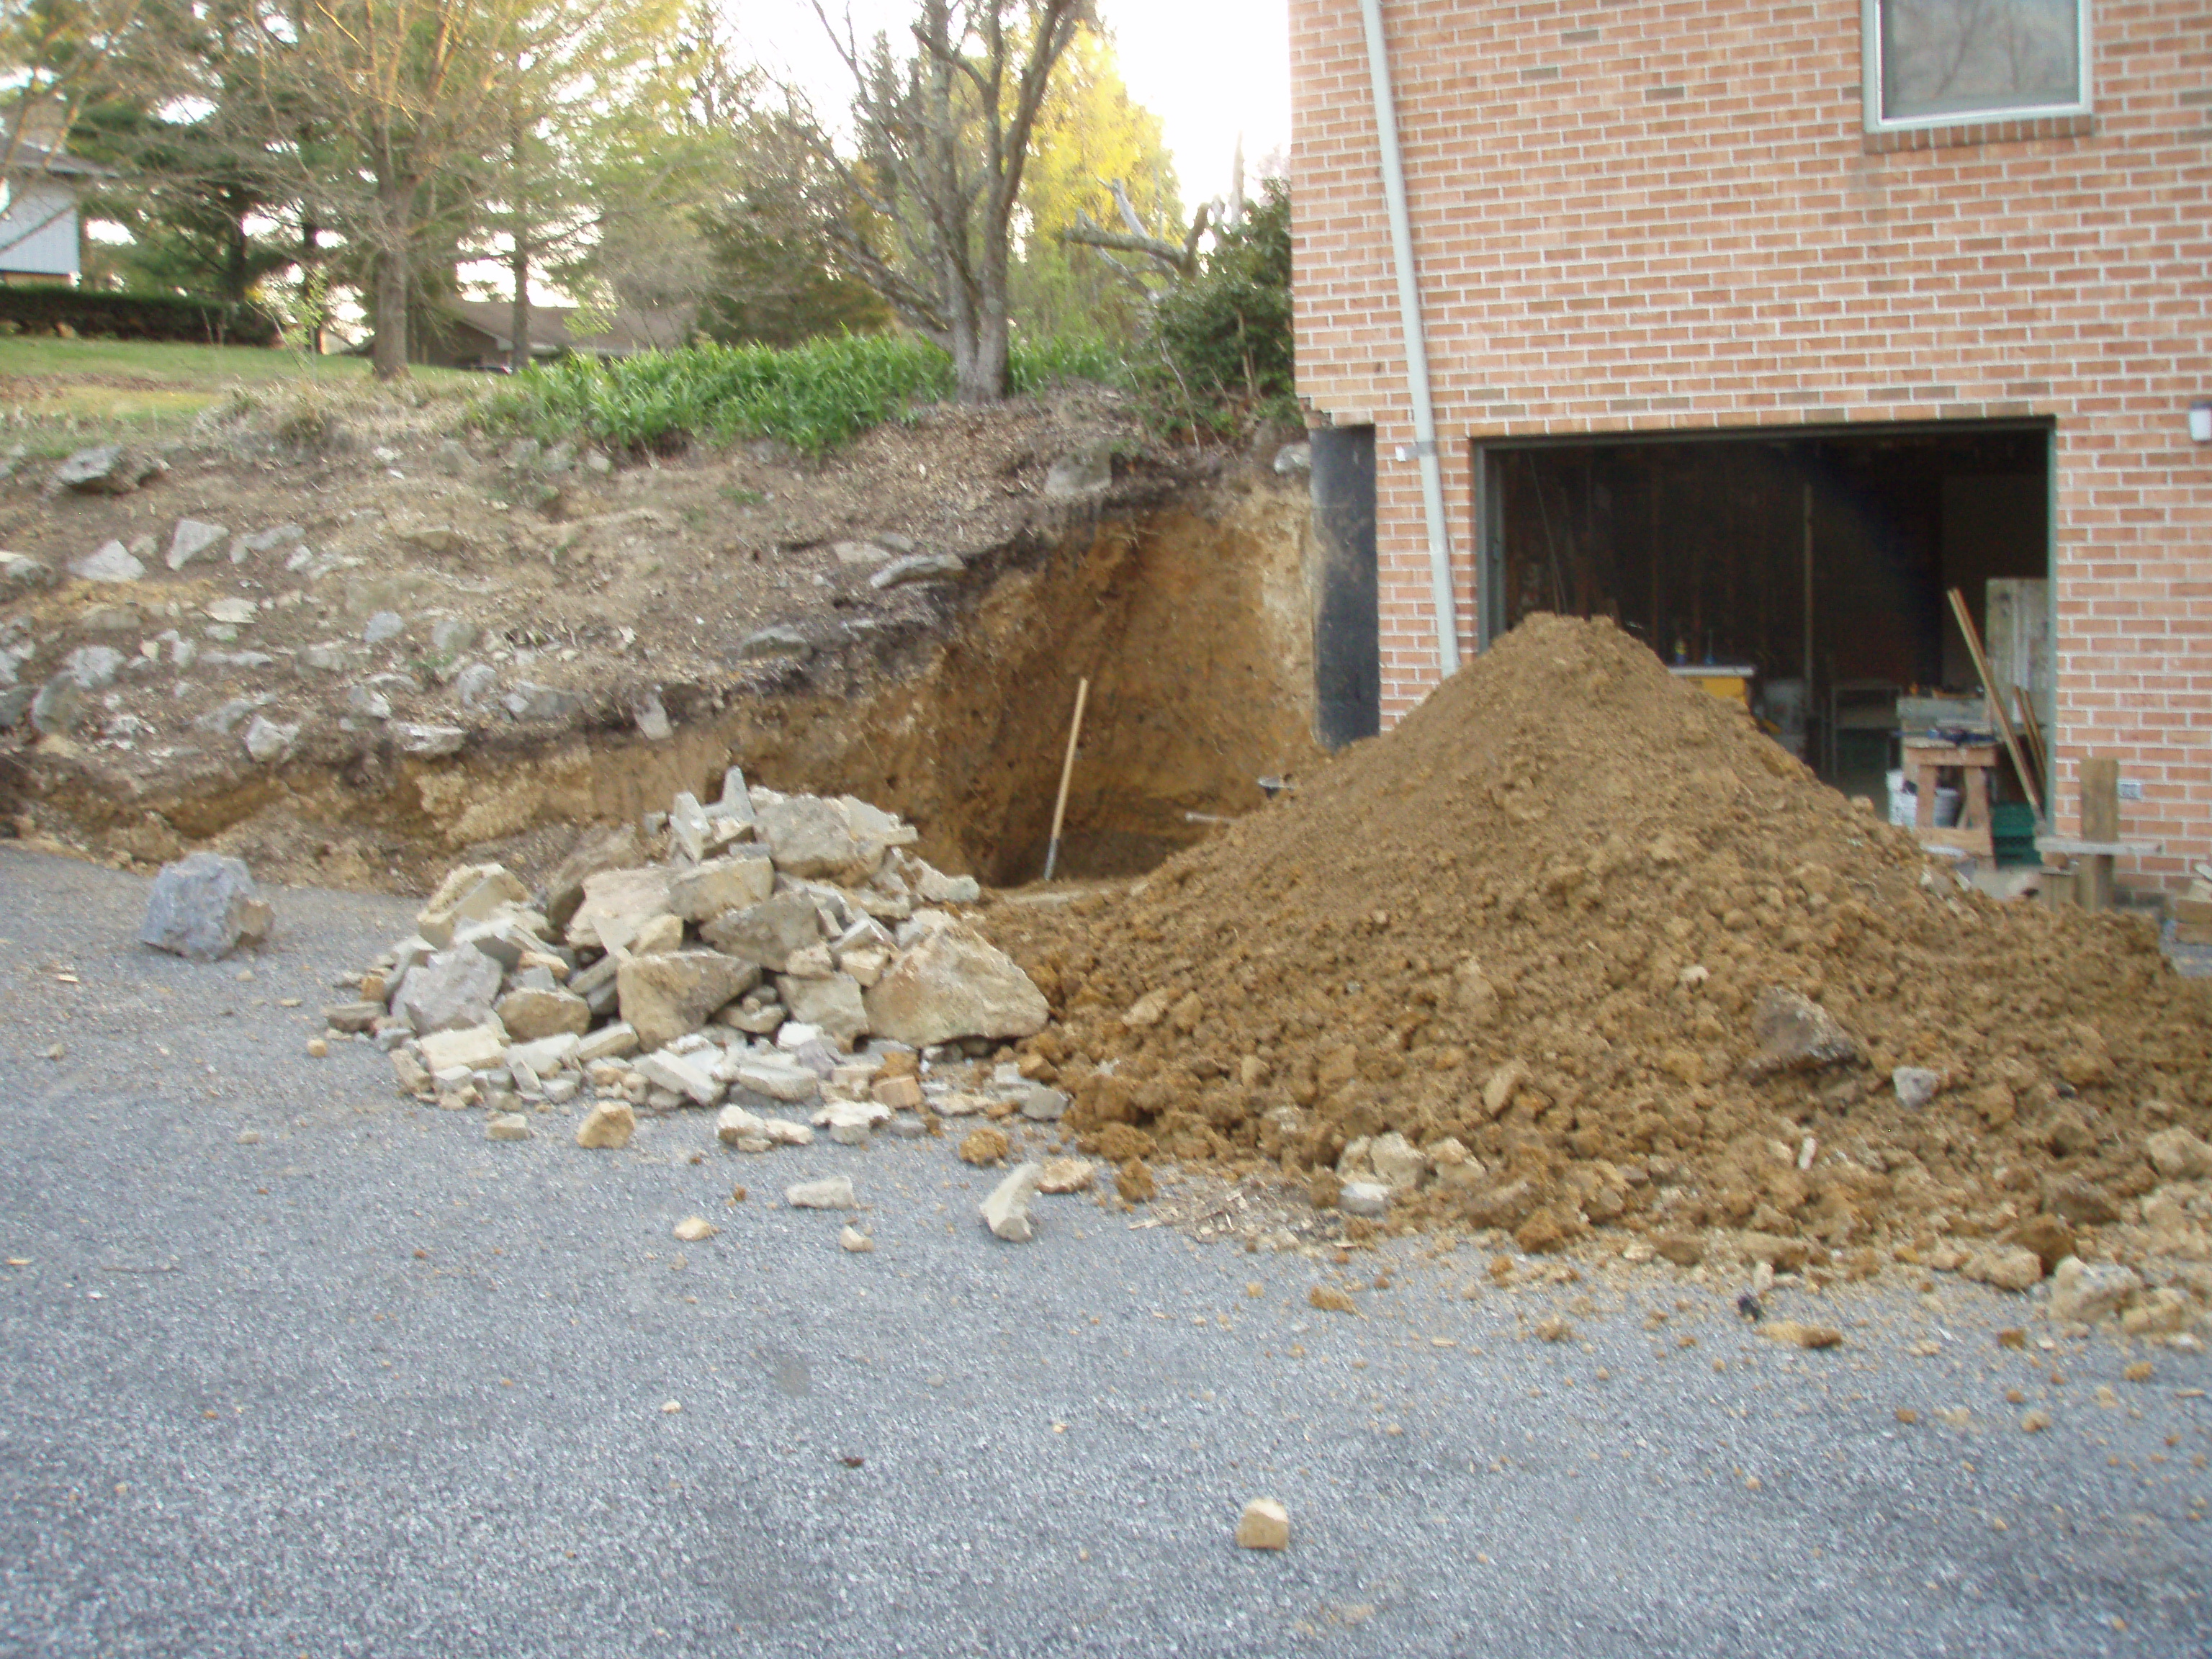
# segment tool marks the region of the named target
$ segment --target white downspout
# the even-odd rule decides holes
[[[1415,271],[1406,187],[1379,0],[1361,0],[1382,172],[1391,233],[1407,368],[1407,389],[1412,405],[1425,515],[1438,653],[1443,677],[1449,678],[1460,667],[1450,544],[1436,434],[1417,276]]]

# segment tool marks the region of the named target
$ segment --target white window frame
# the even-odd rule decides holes
[[[1890,118],[1884,116],[1882,104],[1881,0],[1862,0],[1863,96],[1865,130],[1870,133],[1907,131],[2090,114],[2094,108],[2093,0],[2077,0],[2079,99],[2063,103],[2027,104],[2008,107]]]

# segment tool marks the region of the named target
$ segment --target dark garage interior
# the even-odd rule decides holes
[[[1981,684],[1945,596],[1959,587],[1990,653],[1996,679],[2025,688],[2049,723],[2049,427],[1949,423],[1861,432],[1779,430],[1762,434],[1486,446],[1480,450],[1486,615],[1501,630],[1536,610],[1612,617],[1680,669],[1737,668],[1750,710],[1831,783],[1882,802],[1883,775],[1898,763],[1899,728],[1937,721],[1945,691],[1978,702]],[[1725,673],[1705,683],[1723,696],[1735,687]]]

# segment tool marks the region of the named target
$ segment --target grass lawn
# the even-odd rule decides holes
[[[283,349],[0,336],[0,445],[22,442],[35,453],[56,453],[110,436],[161,438],[174,435],[200,413],[235,392],[282,398],[288,388],[311,383],[319,388],[368,390],[371,382],[365,358],[310,356]],[[457,370],[416,368],[410,377],[426,387],[478,388],[487,378]]]

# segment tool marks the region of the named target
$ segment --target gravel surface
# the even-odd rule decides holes
[[[995,1176],[957,1163],[949,1139],[741,1156],[714,1146],[708,1113],[645,1122],[628,1152],[580,1152],[567,1115],[538,1115],[532,1141],[487,1144],[482,1115],[426,1109],[395,1097],[386,1060],[360,1043],[307,1056],[331,980],[404,928],[407,906],[356,896],[278,890],[276,939],[249,960],[198,966],[137,947],[144,881],[13,849],[0,852],[0,1652],[49,1655],[806,1653],[1499,1654],[2201,1653],[2205,1639],[2211,1360],[2055,1338],[2029,1301],[1950,1281],[1770,1292],[1770,1312],[1842,1328],[1844,1348],[1808,1354],[1760,1340],[1733,1310],[1737,1286],[1655,1267],[1540,1283],[1558,1264],[1523,1261],[1500,1288],[1483,1254],[1406,1240],[1344,1261],[1202,1245],[1081,1197],[1038,1199],[1036,1243],[996,1243],[973,1212]],[[787,1182],[842,1171],[855,1180],[875,1253],[840,1250],[841,1215],[784,1208]],[[1289,1508],[1287,1552],[1234,1548],[1240,1506],[1264,1494]],[[1352,1289],[1357,1314],[1316,1311],[1307,1293],[1318,1283]],[[688,1246],[671,1229],[696,1212],[723,1231]],[[1566,1340],[1534,1340],[1548,1316],[1571,1322]]]

